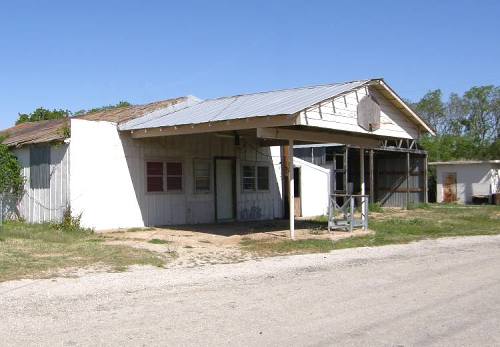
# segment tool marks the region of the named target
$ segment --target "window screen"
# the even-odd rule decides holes
[[[258,190],[269,190],[269,167],[265,166],[258,166],[257,169],[257,182]]]
[[[181,191],[182,189],[182,163],[180,162],[167,162],[166,165],[166,173],[167,191]]]
[[[256,186],[255,177],[255,167],[246,165],[243,168],[242,180],[243,190],[255,190]]]
[[[207,160],[196,160],[194,163],[194,174],[195,192],[205,192],[210,190],[210,162]]]
[[[31,145],[30,148],[30,184],[31,188],[38,189],[46,189],[50,187],[50,145]]]
[[[164,170],[163,166],[163,162],[147,162],[147,192],[164,192],[163,170]]]

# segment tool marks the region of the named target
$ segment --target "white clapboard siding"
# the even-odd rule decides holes
[[[128,133],[119,134],[114,123],[79,120],[72,120],[71,168],[72,204],[75,213],[82,213],[82,221],[85,225],[99,230],[148,226],[208,223],[215,222],[214,167],[214,157],[234,157],[236,161],[236,185],[237,219],[242,220],[265,219],[282,217],[281,179],[280,152],[279,148],[260,148],[248,138],[242,137],[239,146],[235,146],[233,137],[208,134],[133,139]],[[145,167],[148,160],[181,161],[183,165],[183,192],[147,193]],[[270,190],[263,192],[243,192],[241,188],[240,170],[242,163],[266,163],[270,168]],[[211,164],[211,190],[204,193],[195,192],[193,165],[195,159],[209,160]]]
[[[370,133],[358,125],[357,118],[357,106],[360,99],[368,93],[374,97],[379,103],[381,108],[380,129],[371,133],[377,135],[382,136],[413,139],[419,137],[419,131],[417,125],[414,123],[379,92],[375,88],[367,87],[362,87],[345,95],[321,103],[308,108],[301,113],[301,124],[305,125],[328,128],[337,130],[361,133],[365,134]]]
[[[48,188],[32,188],[30,184],[31,179],[30,172],[30,149],[28,145],[13,151],[22,167],[22,173],[25,179],[24,193],[21,199],[17,202],[16,207],[12,206],[11,211],[16,210],[20,217],[31,223],[56,222],[61,220],[69,202],[69,145],[65,144],[57,144],[50,147],[50,184]]]

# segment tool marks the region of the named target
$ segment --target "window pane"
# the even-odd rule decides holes
[[[162,192],[163,190],[163,177],[161,176],[154,176],[150,177],[147,177],[147,191],[150,192]]]
[[[163,163],[161,162],[147,162],[147,175],[150,176],[162,176],[163,174]]]
[[[203,161],[195,161],[194,165],[195,169],[195,175],[198,176],[209,176],[210,166],[210,165],[209,161],[205,161],[207,160]]]
[[[257,173],[258,189],[261,190],[268,190],[269,188],[269,168],[266,166],[259,166],[257,169]]]
[[[174,175],[182,176],[182,163],[178,162],[168,162],[167,165],[167,176]]]
[[[255,179],[253,178],[243,178],[243,189],[246,190],[255,190]]]
[[[195,178],[195,190],[198,191],[209,191],[210,189],[210,181],[208,177],[199,177]]]
[[[336,155],[335,159],[336,161],[336,168],[337,170],[341,170],[344,169],[344,156],[342,155]]]
[[[334,153],[333,148],[328,147],[325,151],[325,161],[328,162],[333,162]]]
[[[182,190],[182,177],[178,176],[167,176],[167,191],[178,191]]]
[[[194,176],[195,190],[196,192],[203,191],[210,191],[210,160],[195,160],[194,165]]]
[[[246,190],[255,190],[256,186],[255,177],[255,167],[253,166],[249,166],[245,165],[244,167],[243,165],[242,180],[243,189]]]
[[[255,177],[255,168],[252,166],[243,166],[243,177]]]

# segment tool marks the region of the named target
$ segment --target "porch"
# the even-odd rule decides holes
[[[262,197],[258,190],[269,191],[270,183],[275,189],[271,195],[273,212],[265,215],[277,217],[288,216],[289,235],[293,240],[296,236],[295,228],[294,145],[307,144],[338,143],[360,148],[360,175],[359,179],[362,211],[366,211],[368,201],[366,194],[364,148],[378,148],[384,139],[416,139],[423,133],[433,131],[381,80],[377,79],[251,94],[202,101],[194,100],[150,114],[120,125],[118,130],[133,143],[150,139],[188,139],[195,142],[195,137],[202,135],[225,139],[224,146],[218,150],[231,152],[230,156],[221,156],[208,150],[207,159],[213,163],[213,183],[209,182],[207,187],[213,185],[213,197],[205,199],[196,211],[210,210],[215,221],[239,221],[251,219],[266,219],[262,212]],[[258,164],[262,149],[272,165],[274,175],[271,183],[269,181],[266,167]],[[188,215],[194,211],[185,204],[185,199],[179,198],[181,220],[179,224],[189,223]],[[156,169],[146,173],[146,184],[166,168],[168,185],[169,167],[157,161]],[[184,171],[178,162],[175,169],[171,170],[171,176],[180,176]],[[158,179],[153,189],[164,190],[162,179]],[[246,207],[243,201],[251,191],[253,199]],[[255,159],[247,159],[248,148],[252,148]],[[174,178],[179,180],[175,186],[182,191],[182,178]],[[143,203],[142,214],[149,213],[148,205]],[[205,174],[205,179],[209,179],[210,174]],[[362,227],[367,228],[365,219]],[[192,154],[187,160],[193,160]]]

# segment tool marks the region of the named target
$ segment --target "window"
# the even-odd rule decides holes
[[[164,192],[163,172],[164,168],[163,166],[163,162],[147,162],[146,166],[147,176],[147,192]]]
[[[243,186],[243,190],[255,190],[256,186],[255,178],[255,168],[254,166],[244,165],[243,167],[242,182]]]
[[[210,160],[194,160],[194,178],[195,192],[206,192],[210,191]]]
[[[147,192],[182,191],[182,162],[173,162],[153,161],[148,161],[146,164],[146,170]]]
[[[182,191],[182,162],[166,162],[166,191]]]
[[[267,166],[258,166],[257,169],[257,186],[258,190],[269,190],[269,167]]]
[[[46,145],[31,145],[30,148],[30,184],[31,188],[46,189],[50,187],[50,146]]]

